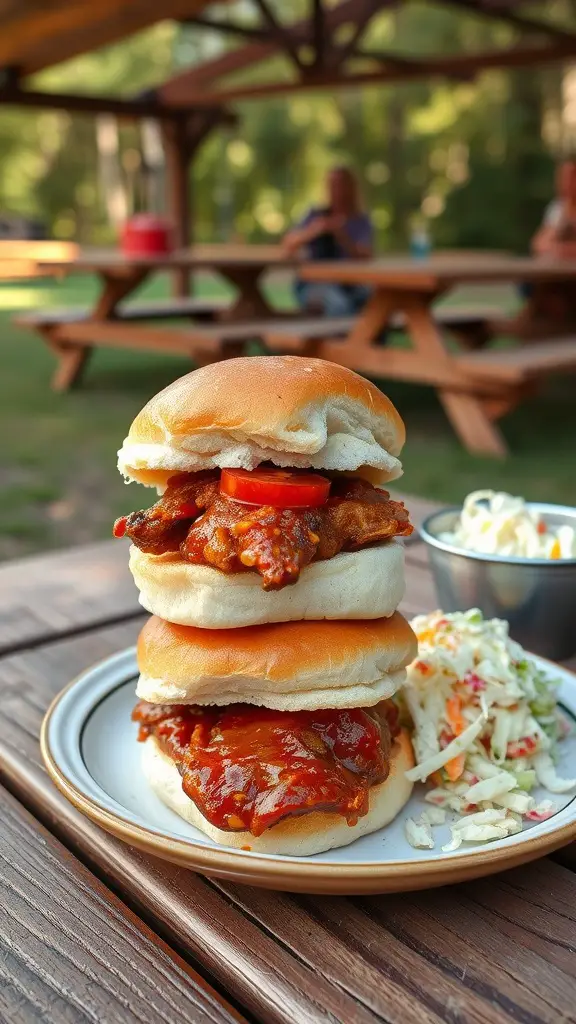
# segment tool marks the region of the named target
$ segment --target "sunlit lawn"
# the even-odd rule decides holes
[[[16,309],[84,303],[95,293],[91,279],[73,278],[59,284],[0,287],[0,491],[0,558],[12,557],[45,548],[80,543],[109,536],[111,520],[122,512],[150,502],[150,493],[134,485],[126,488],[115,468],[115,454],[135,413],[152,394],[191,367],[185,359],[116,350],[96,351],[80,390],[59,396],[49,390],[53,359],[39,337],[16,328],[9,321]],[[459,446],[431,389],[392,383],[385,388],[407,421],[408,440],[404,455],[405,475],[400,485],[405,491],[446,501],[458,501],[467,491],[477,487],[500,487],[538,499],[576,503],[576,404],[573,378],[556,382],[504,420],[504,431],[513,453],[505,463],[470,456]],[[158,279],[147,294],[166,294],[166,284]],[[202,291],[216,294],[221,290],[216,282],[203,281]],[[276,285],[276,298],[288,299],[288,285]]]

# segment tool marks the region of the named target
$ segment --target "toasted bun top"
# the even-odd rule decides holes
[[[119,453],[119,469],[126,478],[162,488],[171,474],[183,471],[193,472],[216,467],[239,467],[251,469],[268,460],[277,465],[360,472],[377,484],[401,475],[398,457],[405,439],[404,424],[392,403],[376,386],[347,368],[322,360],[296,356],[242,357],[209,364],[179,379],[152,398],[135,419]]]
[[[222,693],[227,695],[226,703],[237,700],[294,711],[308,706],[323,707],[369,705],[393,693],[404,680],[403,667],[416,656],[416,639],[409,625],[399,612],[387,619],[336,621],[294,621],[239,628],[225,632],[172,624],[154,616],[144,626],[139,636],[137,658],[141,676],[138,693],[145,699],[162,703],[222,703]],[[349,692],[361,700],[347,700]],[[386,680],[385,692],[377,684]]]

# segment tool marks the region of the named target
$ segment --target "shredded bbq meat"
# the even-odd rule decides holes
[[[188,561],[198,564],[211,564],[226,572],[234,572],[244,568],[255,569],[263,576],[265,589],[279,588],[297,579],[301,569],[314,558],[319,539],[318,532],[320,517],[317,510],[301,510],[279,509],[268,506],[257,508],[238,503],[222,495],[218,496],[208,509],[190,528],[187,536],[181,547],[182,554]]]
[[[195,474],[182,473],[171,478],[161,499],[149,509],[137,511],[116,521],[114,532],[117,536],[127,535],[138,548],[147,553],[158,555],[172,551],[177,551],[186,538],[192,522],[197,518],[202,508],[206,508],[219,494],[219,472],[200,472]]]
[[[286,712],[239,704],[219,708],[188,705],[155,705],[140,701],[131,717],[140,724],[139,738],[142,742],[152,734],[164,752],[175,762],[182,778],[182,789],[211,823],[225,831],[250,830],[256,837],[286,817],[321,811],[341,814],[351,826],[368,811],[370,787],[385,780],[389,773],[392,738],[397,734],[397,711],[392,701],[384,701],[373,708]]]
[[[219,493],[219,471],[195,474],[181,474],[171,479],[164,495],[151,509],[135,512],[115,524],[115,534],[126,533],[141,550],[155,555],[179,550],[185,559],[196,564],[209,564],[229,573],[252,569],[262,575],[264,590],[278,589],[297,580],[302,568],[314,560],[332,558],[342,550],[350,551],[393,536],[408,536],[412,530],[404,504],[391,500],[388,492],[377,489],[364,480],[340,477],[333,480],[328,501],[317,509],[279,509],[269,506],[257,507],[239,503]]]

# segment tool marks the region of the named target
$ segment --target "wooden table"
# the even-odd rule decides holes
[[[0,572],[0,1020],[16,1024],[88,1021],[215,1024],[245,1019],[266,1024],[553,1024],[576,1021],[576,862],[571,849],[531,865],[473,883],[413,895],[351,898],[292,896],[207,879],[143,855],[102,832],[64,800],[49,781],[40,762],[38,735],[42,716],[53,695],[88,665],[133,642],[144,620],[128,570],[124,542],[112,541],[7,564]],[[436,605],[423,544],[417,541],[407,544],[407,594],[402,609],[409,616]],[[415,522],[434,508],[433,504],[407,498]]]
[[[42,261],[41,267],[56,274],[93,273],[100,278],[102,289],[92,314],[95,319],[102,319],[110,315],[121,300],[131,294],[153,273],[182,269],[215,271],[238,289],[239,295],[230,308],[234,316],[265,316],[273,312],[261,290],[261,277],[271,265],[278,267],[295,265],[296,260],[283,254],[282,247],[271,245],[214,244],[195,246],[187,249],[146,257],[125,256],[119,249],[82,249],[75,257]]]
[[[11,240],[1,239],[0,244],[0,281],[19,281],[26,279],[50,276],[51,271],[44,268],[44,261],[53,260],[59,262],[73,260],[78,254],[78,246],[74,243],[49,240]]]
[[[232,322],[269,317],[275,315],[262,290],[262,278],[267,270],[295,266],[299,261],[284,254],[279,246],[259,245],[222,244],[195,246],[189,249],[148,257],[128,257],[118,249],[83,249],[72,255],[46,259],[37,264],[42,272],[60,276],[77,273],[97,275],[100,283],[99,293],[92,309],[86,311],[42,310],[16,318],[18,323],[38,329],[59,359],[54,383],[57,390],[64,390],[79,379],[94,346],[99,344],[164,351],[186,351],[190,346],[184,333],[178,339],[177,332],[168,328],[134,326],[134,321],[148,319],[148,304],[143,304],[126,315],[119,308],[152,274],[181,269],[214,271],[237,289],[239,295],[222,311],[219,305],[205,301],[195,305],[189,301],[175,299],[162,304],[161,317],[165,320],[212,312]]]
[[[315,346],[314,354],[342,363],[368,375],[429,384],[435,387],[448,417],[458,436],[470,451],[499,456],[506,455],[505,443],[495,421],[520,401],[543,373],[576,369],[576,341],[546,342],[510,352],[489,350],[461,355],[450,350],[432,312],[433,302],[456,286],[467,284],[551,282],[576,278],[576,262],[506,256],[461,255],[454,257],[446,253],[423,260],[386,260],[309,263],[301,268],[300,277],[311,282],[369,285],[373,288],[372,296],[346,339],[322,341]],[[379,337],[393,316],[403,314],[411,344],[409,350],[377,346]]]

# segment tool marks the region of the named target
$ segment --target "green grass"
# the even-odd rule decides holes
[[[116,453],[136,412],[156,391],[191,368],[188,361],[177,357],[101,349],[94,354],[81,389],[59,396],[48,389],[54,360],[37,335],[15,328],[10,319],[16,310],[43,306],[81,304],[93,298],[96,284],[89,278],[72,277],[62,283],[0,286],[0,558],[14,557],[42,549],[81,543],[109,536],[112,520],[120,513],[150,503],[150,492],[133,484],[127,489],[115,469]],[[432,389],[395,383],[384,386],[404,417],[409,435],[404,455],[405,474],[400,486],[408,492],[453,502],[475,487],[501,487],[531,498],[576,504],[576,405],[573,379],[557,380],[503,421],[503,429],[513,455],[504,463],[470,456],[459,446]],[[159,278],[145,292],[149,297],[166,294],[166,283]],[[214,295],[223,293],[217,281],[202,280],[201,292]],[[288,302],[288,286],[280,284],[275,290],[275,299]],[[486,293],[486,301],[494,303],[494,295]]]

